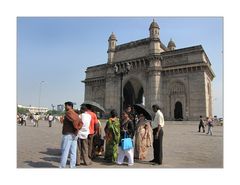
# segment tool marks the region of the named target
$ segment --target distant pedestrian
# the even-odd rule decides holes
[[[18,113],[17,115],[17,124],[21,123],[20,122],[20,117]]]
[[[40,116],[37,112],[33,117],[34,123],[34,127],[38,127],[39,125]]]
[[[163,114],[160,110],[160,107],[157,105],[153,105],[152,108],[155,113],[155,115],[154,119],[152,123],[153,133],[154,138],[153,143],[153,145],[154,159],[149,162],[153,162],[153,165],[157,164],[161,165],[162,164],[163,154],[162,144],[163,142],[163,134],[164,118]]]
[[[49,125],[49,127],[52,127],[52,123],[54,119],[53,115],[51,115],[51,112],[48,117]]]
[[[199,128],[198,132],[202,131],[201,130],[202,127],[203,133],[205,132],[205,128],[204,119],[203,120],[202,116],[200,116]]]
[[[23,115],[20,115],[19,120],[20,125],[22,126],[24,121],[23,119]]]
[[[207,118],[208,132],[206,133],[212,136],[213,132],[212,130],[213,128],[213,118],[212,120],[210,116],[209,119],[207,116]]]
[[[214,116],[213,121],[213,125],[218,125],[219,124],[219,120],[218,120],[217,116]]]
[[[132,120],[130,119],[130,115],[126,112],[124,111],[122,114],[122,118],[120,126],[120,140],[118,150],[118,155],[117,164],[121,165],[123,163],[125,156],[128,158],[128,166],[130,166],[134,165],[134,148],[126,149],[128,150],[123,150],[121,140],[125,138],[125,137],[133,139],[134,133],[134,126]]]
[[[29,119],[30,117],[30,121],[33,126],[35,126],[34,123],[34,118],[32,114],[30,114]]]
[[[105,143],[106,141],[105,154],[104,159],[108,162],[116,162],[118,154],[118,148],[120,137],[120,125],[119,118],[117,118],[117,114],[116,110],[111,110],[110,115],[111,116],[108,120],[104,129],[105,133]]]
[[[24,114],[23,115],[23,123],[25,127],[26,125],[28,116]]]

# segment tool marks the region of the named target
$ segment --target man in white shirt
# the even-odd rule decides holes
[[[49,123],[49,127],[52,127],[52,122],[54,118],[51,114],[49,114],[48,119]]]
[[[86,106],[82,106],[81,108],[81,112],[82,112],[79,116],[81,119],[83,124],[81,129],[79,130],[78,135],[78,147],[77,162],[77,166],[81,165],[80,164],[81,159],[82,159],[85,165],[91,165],[91,161],[88,155],[88,142],[89,128],[91,120],[91,115],[86,112],[87,110]]]
[[[24,125],[26,126],[27,118],[28,116],[27,115],[23,115],[23,119],[22,117]]]
[[[38,127],[39,125],[39,121],[40,117],[37,112],[33,117],[34,119],[34,127]]]
[[[162,164],[163,152],[162,148],[163,134],[164,121],[164,117],[161,111],[160,112],[160,107],[157,105],[153,105],[152,108],[155,113],[155,115],[154,119],[152,123],[153,133],[154,138],[153,142],[154,158],[154,159],[149,162],[153,162],[153,165],[159,164],[160,165]]]

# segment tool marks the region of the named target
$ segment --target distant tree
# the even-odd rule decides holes
[[[17,113],[21,114],[25,114],[29,113],[29,110],[27,108],[23,108],[17,107]]]

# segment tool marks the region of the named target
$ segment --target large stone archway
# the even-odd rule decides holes
[[[187,103],[186,88],[183,82],[179,81],[176,81],[171,84],[169,89],[170,107],[170,119],[173,120],[186,120],[187,118],[186,111],[187,113]]]
[[[135,104],[143,104],[145,103],[144,100],[145,99],[144,94],[144,88],[142,84],[139,80],[134,78],[129,78],[125,83],[123,87],[123,107],[125,110],[126,106],[131,105],[131,106]]]

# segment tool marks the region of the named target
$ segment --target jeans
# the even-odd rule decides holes
[[[208,130],[207,134],[213,135],[212,134],[212,126],[208,126]]]
[[[61,150],[61,155],[60,168],[65,168],[66,166],[67,161],[69,153],[70,153],[70,168],[75,168],[76,164],[76,160],[77,146],[77,137],[73,134],[62,135]]]

